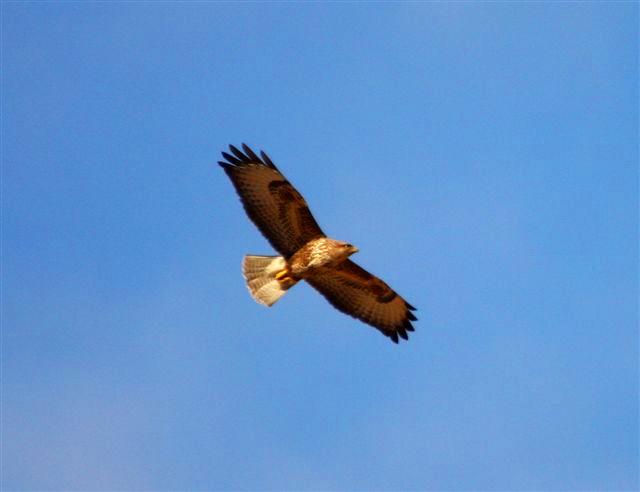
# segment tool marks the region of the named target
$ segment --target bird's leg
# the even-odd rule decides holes
[[[287,288],[296,283],[296,279],[295,281],[291,276],[291,273],[289,269],[285,268],[279,272],[275,275],[275,279],[280,283]]]

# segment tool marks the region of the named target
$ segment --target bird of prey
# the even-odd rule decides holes
[[[348,258],[359,250],[349,243],[329,238],[325,235],[312,215],[305,200],[278,169],[267,155],[261,151],[259,156],[245,144],[241,144],[243,152],[233,145],[229,146],[230,153],[222,152],[225,161],[217,161],[232,181],[247,214],[280,256],[266,256],[246,255],[243,261],[243,274],[253,300],[270,307],[289,289],[301,280],[305,280],[328,300],[335,308],[376,328],[394,342],[398,344],[398,337],[408,340],[407,332],[414,330],[411,322],[417,319],[412,312],[416,310],[383,281],[365,270]]]

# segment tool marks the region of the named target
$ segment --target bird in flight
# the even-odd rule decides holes
[[[311,213],[305,200],[274,164],[266,153],[255,154],[246,144],[242,144],[242,151],[232,145],[228,146],[231,153],[221,152],[225,160],[218,162],[230,179],[236,190],[247,214],[280,256],[264,256],[248,255],[244,257],[242,268],[249,292],[256,302],[270,307],[299,281],[304,280],[319,292],[337,309],[374,327],[397,344],[399,337],[408,340],[407,332],[414,331],[411,321],[418,320],[413,313],[416,309],[401,297],[383,281],[365,270],[348,258],[359,250],[349,243],[329,238],[323,232]]]

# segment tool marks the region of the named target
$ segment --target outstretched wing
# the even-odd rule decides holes
[[[262,151],[259,158],[246,144],[242,144],[243,152],[230,144],[229,148],[231,153],[221,152],[226,161],[218,161],[231,180],[242,202],[247,214],[274,248],[287,259],[310,240],[325,236],[312,215],[303,197],[279,171],[268,156]]]
[[[366,271],[350,260],[347,260],[335,268],[325,269],[306,280],[328,300],[335,308],[376,328],[398,344],[398,337],[408,340],[407,331],[414,331],[411,321],[418,320],[412,312],[416,309],[408,303],[380,279]]]

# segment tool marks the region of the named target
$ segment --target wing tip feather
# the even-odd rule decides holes
[[[247,156],[246,156],[236,147],[232,144],[229,144],[229,149],[240,161],[244,162],[247,160]]]
[[[270,158],[265,152],[261,150],[260,153],[260,155],[264,163],[268,166],[275,170],[277,170],[277,168],[273,162]]]
[[[400,325],[394,326],[385,330],[380,329],[384,335],[391,339],[394,343],[399,344],[399,337],[407,341],[409,340],[408,332],[415,332],[415,328],[411,322],[418,319],[409,311],[407,313],[407,317],[402,321]]]
[[[260,162],[260,159],[254,152],[247,144],[243,142],[241,145],[244,152],[252,161],[256,161]]]
[[[241,143],[242,150],[232,144],[229,144],[229,152],[223,151],[221,153],[225,161],[218,161],[221,167],[223,163],[227,165],[222,167],[241,166],[253,164],[254,165],[261,165],[273,169],[277,171],[276,166],[264,151],[260,151],[260,157],[245,143]]]

